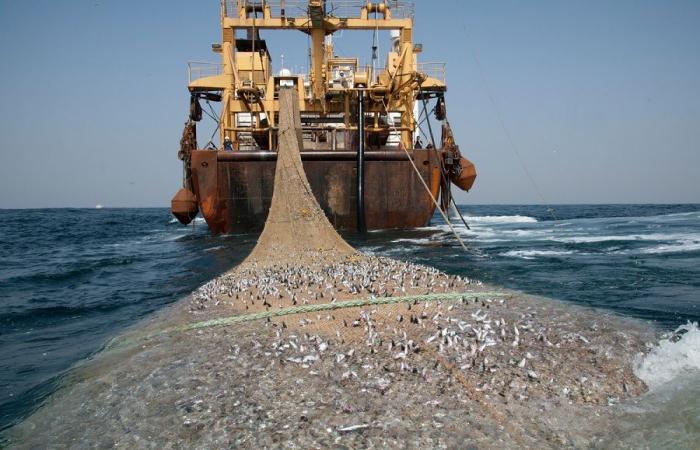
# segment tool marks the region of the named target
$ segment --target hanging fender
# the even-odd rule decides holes
[[[472,162],[458,154],[452,165],[450,172],[450,181],[464,191],[469,191],[474,183],[477,175],[475,166]]]

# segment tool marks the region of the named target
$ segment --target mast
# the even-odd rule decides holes
[[[326,14],[325,7],[325,0],[309,0],[308,10],[311,27],[310,31],[311,43],[311,66],[310,80],[312,88],[313,100],[322,102],[325,92],[324,82],[325,82],[324,66],[325,54],[324,42],[326,34],[324,26]]]

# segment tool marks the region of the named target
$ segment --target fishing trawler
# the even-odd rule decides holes
[[[311,189],[331,223],[338,229],[356,231],[427,226],[436,208],[447,210],[453,202],[451,184],[468,192],[477,177],[474,165],[460,154],[447,119],[445,64],[418,62],[423,46],[414,42],[414,4],[400,1],[308,0],[267,1],[221,0],[221,42],[211,46],[220,57],[220,64],[189,63],[190,108],[178,155],[183,163],[183,186],[172,199],[171,212],[182,224],[189,224],[200,211],[212,232],[220,233],[261,231],[271,203],[277,155],[279,104],[278,93],[282,86],[298,90],[301,158]],[[270,29],[309,35],[309,73],[295,73],[283,67],[274,73],[271,54],[264,36]],[[346,30],[364,30],[372,49],[371,64],[361,65],[359,58],[335,53],[333,35]],[[213,139],[200,147],[197,140],[197,127],[205,112],[216,124]],[[380,66],[377,53],[379,32],[390,34],[384,65]],[[202,102],[219,104],[220,113],[203,109]]]

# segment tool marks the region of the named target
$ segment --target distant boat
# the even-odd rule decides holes
[[[95,207],[95,209],[103,209],[103,205],[101,204],[97,204]]]

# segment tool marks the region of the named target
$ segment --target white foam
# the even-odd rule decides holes
[[[502,234],[501,231],[497,232],[490,228],[485,227],[483,228],[474,226],[470,229],[467,229],[462,223],[453,222],[452,225],[455,230],[461,234],[468,237],[495,237]],[[427,230],[438,231],[443,232],[447,234],[451,234],[451,228],[447,225],[434,225],[436,226],[427,227],[423,228]]]
[[[152,239],[163,241],[175,241],[187,236],[188,236],[189,232],[185,232],[185,233],[180,232],[180,233],[169,235],[164,236],[166,237],[155,237]]]
[[[425,238],[417,238],[413,239],[409,238],[399,238],[401,239],[396,239],[391,242],[394,243],[402,243],[402,242],[414,244],[420,244],[418,245],[427,244],[433,242],[431,239]]]
[[[553,224],[554,227],[566,227],[572,225],[572,223],[570,222],[561,222],[555,221]]]
[[[650,254],[675,253],[680,252],[686,252],[700,250],[700,241],[682,241],[675,244],[665,245],[661,245],[649,248],[643,249],[641,253]]]
[[[697,322],[690,323],[680,326],[671,337],[660,340],[659,344],[655,347],[645,356],[637,361],[634,368],[635,374],[646,383],[651,390],[662,386],[678,377],[692,375],[696,376],[700,375],[700,329]]]
[[[520,238],[550,238],[553,234],[552,230],[544,230],[522,229],[517,229],[515,230],[504,230],[496,233],[501,235],[514,236]]]
[[[667,214],[663,215],[653,216],[651,217],[658,217],[662,218],[675,217],[680,217],[682,218],[689,217],[693,216],[694,217],[700,218],[700,212],[698,211],[691,211],[693,212],[675,213]]]
[[[204,223],[205,221],[205,220],[203,217],[199,216],[196,217],[195,217],[193,221],[197,223]],[[178,219],[174,218],[172,218],[169,223],[179,223]]]
[[[511,257],[517,257],[525,259],[533,259],[536,257],[543,257],[560,256],[569,255],[574,253],[573,251],[569,251],[561,250],[563,251],[545,250],[514,250],[499,254],[502,256]]]
[[[514,223],[538,223],[537,219],[533,217],[518,215],[512,215],[510,216],[505,215],[501,216],[464,216],[465,220],[469,223],[503,224]]]
[[[697,240],[700,241],[700,234],[660,233],[651,233],[647,234],[612,235],[592,236],[572,236],[556,237],[552,240],[568,243],[593,243],[611,241],[693,241]]]

